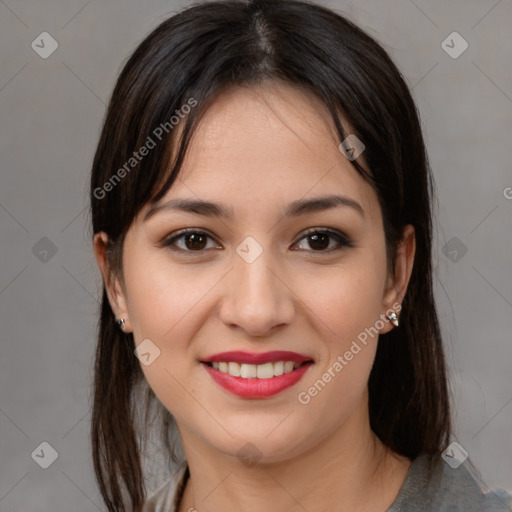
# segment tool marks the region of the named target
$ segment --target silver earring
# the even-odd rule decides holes
[[[397,328],[399,325],[399,321],[397,316],[395,312],[392,312],[386,316]]]
[[[120,330],[124,330],[125,324],[125,320],[122,318],[120,318],[116,320],[117,325],[122,329]]]

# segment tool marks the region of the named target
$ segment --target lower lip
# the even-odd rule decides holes
[[[291,372],[278,376],[267,379],[235,377],[215,369],[203,363],[203,365],[215,382],[228,391],[240,397],[248,399],[258,399],[267,398],[278,394],[300,381],[300,380],[311,365],[311,363],[306,363]]]

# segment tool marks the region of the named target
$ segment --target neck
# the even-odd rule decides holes
[[[259,462],[255,465],[248,467],[235,457],[220,453],[180,429],[191,476],[185,490],[179,512],[194,509],[203,512],[223,510],[225,512],[267,510],[286,510],[292,512],[316,512],[331,510],[385,511],[393,502],[402,484],[410,464],[410,460],[390,453],[371,430],[368,421],[361,423],[360,419],[356,421],[348,420],[345,425],[308,450],[293,458],[271,463]]]

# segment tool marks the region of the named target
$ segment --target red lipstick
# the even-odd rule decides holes
[[[259,399],[268,398],[276,395],[299,382],[313,362],[312,358],[306,355],[288,351],[276,351],[261,353],[253,353],[236,351],[215,354],[201,361],[205,369],[215,382],[225,390],[242,398],[249,399]],[[285,362],[293,362],[295,368],[291,371],[267,378],[247,378],[232,375],[219,370],[217,364],[213,367],[212,363],[231,363],[242,365],[263,365],[267,363]]]

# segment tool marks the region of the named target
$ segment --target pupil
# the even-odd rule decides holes
[[[324,249],[328,247],[328,235],[324,233],[319,233],[321,234],[316,234],[310,235],[310,245],[314,250],[315,248],[315,244],[319,244],[321,246],[316,248]],[[321,240],[320,242],[318,241]]]
[[[200,249],[204,248],[205,244],[205,237],[199,234],[191,234],[186,237],[187,244],[186,244],[188,249]],[[190,242],[192,243],[187,243]]]

